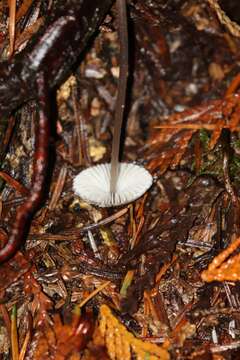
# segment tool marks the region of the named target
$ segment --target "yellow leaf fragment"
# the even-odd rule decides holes
[[[113,360],[131,360],[132,354],[134,354],[138,360],[143,360],[147,359],[152,360],[169,360],[170,358],[168,351],[162,347],[156,345],[151,343],[145,342],[137,338],[131,333],[120,323],[118,319],[114,317],[109,307],[103,304],[100,309],[100,324],[99,328],[102,335],[104,337],[109,356]]]
[[[230,246],[215,257],[208,267],[208,269],[202,272],[201,276],[203,281],[209,282],[214,281],[236,281],[240,280],[240,254],[235,255],[231,256],[233,252],[237,250],[240,245],[240,238],[236,239]]]

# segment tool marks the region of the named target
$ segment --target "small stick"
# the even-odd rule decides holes
[[[116,3],[118,15],[119,23],[119,31],[120,53],[119,66],[120,64],[120,72],[118,84],[118,91],[116,103],[113,140],[111,158],[110,188],[110,192],[114,195],[116,191],[116,186],[118,177],[119,157],[119,150],[120,144],[121,130],[124,112],[128,73],[128,38],[127,17],[126,0],[117,0]]]

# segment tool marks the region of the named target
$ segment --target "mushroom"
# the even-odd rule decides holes
[[[125,106],[125,102],[128,74],[128,40],[127,19],[126,0],[117,0],[116,3],[118,13],[119,25],[120,57],[120,72],[118,84],[118,90],[116,104],[113,139],[111,158],[111,164],[102,164],[94,166],[84,170],[74,178],[73,185],[74,192],[87,202],[103,207],[117,206],[132,202],[144,194],[152,184],[152,177],[150,173],[141,166],[130,163],[119,163],[119,154],[121,131]]]
[[[110,191],[111,175],[111,164],[100,164],[84,170],[74,178],[73,186],[74,192],[87,202],[103,207],[119,206],[133,201],[142,196],[145,192],[152,184],[152,177],[149,172],[142,167],[131,163],[120,163],[119,165],[116,185],[114,193]]]

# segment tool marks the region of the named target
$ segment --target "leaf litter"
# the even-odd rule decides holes
[[[206,359],[236,359],[240,355],[239,322],[239,171],[239,29],[240,13],[238,1],[136,1],[128,1],[132,53],[127,110],[128,119],[123,155],[124,161],[135,161],[146,166],[154,176],[154,185],[141,199],[120,209],[100,209],[83,202],[72,192],[72,180],[79,170],[99,162],[109,162],[118,71],[117,14],[114,5],[101,26],[100,31],[67,81],[58,89],[55,118],[57,131],[52,132],[50,169],[45,199],[32,221],[25,244],[12,259],[0,266],[1,314],[0,346],[2,358],[25,359]],[[16,205],[24,203],[32,172],[34,120],[37,112],[36,102],[30,101],[15,112],[8,121],[1,121],[0,133],[1,183],[1,245],[6,242],[14,220]],[[23,1],[6,4],[0,8],[0,46],[1,60],[14,56],[39,28],[48,9],[40,2]]]

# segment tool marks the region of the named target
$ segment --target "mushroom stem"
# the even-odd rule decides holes
[[[118,31],[120,46],[120,53],[119,60],[120,72],[119,76],[117,97],[116,104],[114,126],[113,140],[112,147],[111,160],[110,183],[110,191],[113,197],[116,191],[116,187],[117,183],[119,168],[119,153],[121,133],[122,124],[125,106],[126,91],[127,87],[128,69],[128,38],[127,17],[126,0],[117,0],[116,4],[118,16]]]

